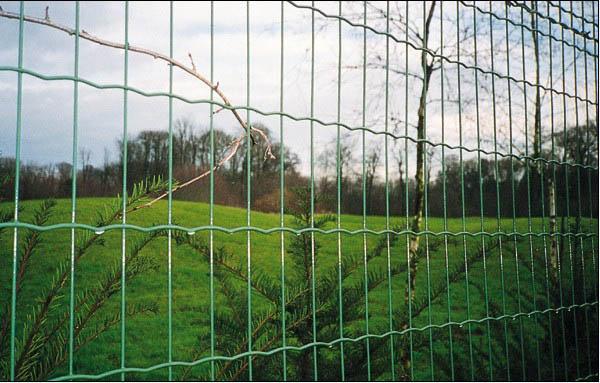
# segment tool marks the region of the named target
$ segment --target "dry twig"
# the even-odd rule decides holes
[[[246,135],[242,134],[235,139],[229,146],[229,153],[220,161],[214,167],[187,181],[172,188],[170,193],[172,193],[189,185],[198,181],[203,178],[207,176],[212,172],[216,171],[233,157],[240,147]],[[168,196],[169,192],[168,191],[163,193],[154,199],[145,204],[137,206],[127,211],[129,213],[140,209],[149,207],[158,201]]]

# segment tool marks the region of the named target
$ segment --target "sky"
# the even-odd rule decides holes
[[[311,11],[284,2],[283,80],[281,84],[281,2],[250,2],[248,35],[246,2],[214,2],[214,27],[213,78],[234,105],[248,105],[265,112],[279,112],[282,88],[284,112],[296,117],[312,117],[329,123],[337,120],[338,63],[341,67],[341,121],[348,126],[365,126],[377,132],[386,129],[385,78],[386,37],[342,22],[342,63],[338,62],[339,20],[315,13],[313,52],[312,48]],[[439,69],[431,78],[427,112],[427,137],[432,141],[494,151],[494,131],[497,135],[498,150],[508,152],[511,127],[513,147],[524,151],[525,129],[531,130],[534,90],[520,83],[462,68],[459,73],[456,64],[444,62],[444,80]],[[494,72],[535,82],[531,33],[517,26],[493,18],[461,3],[457,14],[456,3],[444,3],[442,12],[437,5],[430,32],[430,47],[440,53],[440,41],[444,38],[444,55],[471,65],[490,70],[494,58]],[[130,44],[168,55],[171,48],[174,58],[190,66],[189,52],[200,74],[211,77],[210,2],[174,2],[172,17],[172,47],[170,43],[170,7],[168,2],[129,3],[128,31]],[[21,157],[24,162],[46,163],[71,162],[73,146],[74,81],[47,81],[28,75],[23,76],[22,138]],[[119,89],[98,89],[80,83],[77,107],[78,149],[90,150],[92,164],[101,165],[106,154],[116,160],[117,141],[124,129],[124,92]],[[387,130],[403,135],[406,127],[411,138],[415,136],[416,113],[422,80],[404,75],[406,64],[410,73],[420,75],[420,51],[389,39],[390,75],[388,82]],[[23,67],[46,76],[73,76],[75,60],[75,37],[36,24],[24,23]],[[19,22],[0,17],[0,155],[15,156],[17,73],[6,68],[17,67]],[[549,39],[541,37],[541,80],[550,87],[563,91],[560,73],[565,73],[564,92],[595,101],[594,57],[576,52],[565,45],[565,66],[559,61],[562,45],[553,41],[554,65],[549,66]],[[81,40],[79,55],[79,77],[98,84],[124,84],[124,51]],[[333,145],[337,127],[283,118],[284,144],[300,156],[302,171],[307,175],[311,160],[311,129],[314,160]],[[113,42],[125,41],[125,8],[123,2],[80,2],[80,28],[90,34]],[[142,130],[167,130],[169,125],[169,101],[167,96],[145,97],[129,91],[126,119],[127,131],[132,138]],[[161,60],[131,52],[128,61],[128,86],[148,93],[169,92],[169,67]],[[563,120],[582,122],[586,113],[595,116],[595,106],[568,98],[563,107],[561,96],[554,94],[552,114],[549,93],[545,95],[542,111],[545,128],[563,129]],[[44,17],[46,5],[52,22],[75,27],[75,2],[25,2],[25,15]],[[211,96],[208,87],[177,68],[173,70],[172,93],[189,100],[206,100]],[[188,118],[201,129],[209,127],[209,103],[189,103],[174,99],[172,119]],[[582,38],[541,19],[539,28],[594,53],[593,40]],[[405,3],[391,3],[390,34],[404,41]],[[385,10],[386,2],[375,2],[367,8],[367,24],[383,33],[387,27],[378,10]],[[361,131],[352,132],[342,128],[342,139],[354,146],[355,166],[359,172],[363,136]],[[214,127],[234,134],[241,131],[230,113],[224,110],[214,116]],[[266,116],[252,112],[248,116],[251,123],[262,123],[271,129],[274,138],[279,141],[280,116]],[[423,33],[423,4],[410,4],[408,19],[413,32]],[[362,3],[342,3],[342,13],[351,21],[363,23]],[[384,153],[384,135],[364,134],[365,148]],[[390,165],[406,148],[404,140],[388,140]],[[332,16],[338,13],[338,2],[316,2],[315,7]],[[19,2],[0,2],[4,11],[19,12]],[[507,18],[520,23],[521,8],[511,7]],[[504,18],[504,3],[496,3],[492,11]],[[369,65],[363,80],[362,62],[365,50]],[[591,3],[575,11],[586,12],[591,20]],[[575,28],[591,30],[590,24],[583,25],[575,18]],[[490,3],[482,2],[476,5],[487,12]],[[439,163],[441,148],[436,146],[434,158]],[[461,40],[461,58],[457,57],[457,40]],[[550,15],[556,18],[558,9],[549,8]],[[446,149],[446,155],[458,155],[458,151]],[[322,175],[332,170],[316,167]],[[415,144],[408,143],[410,158]],[[377,174],[383,177],[383,160]],[[547,83],[552,70],[554,84]],[[461,104],[457,103],[459,81]],[[526,12],[523,24],[530,23]],[[440,102],[444,83],[444,103]],[[247,43],[250,47],[247,67]],[[456,33],[457,19],[461,29]],[[474,56],[476,42],[478,55]]]

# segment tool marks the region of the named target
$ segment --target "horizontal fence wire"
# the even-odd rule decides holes
[[[189,104],[207,104],[228,110],[240,110],[254,112],[264,116],[281,116],[297,122],[305,121],[317,123],[324,127],[331,126],[339,126],[349,131],[364,131],[374,135],[383,135],[398,140],[405,139],[414,143],[418,143],[422,142],[432,147],[444,147],[453,150],[461,150],[468,153],[482,153],[486,155],[497,155],[503,158],[512,158],[516,160],[524,162],[528,160],[547,164],[564,165],[571,167],[595,170],[599,170],[598,166],[581,164],[567,161],[512,154],[498,151],[493,151],[469,147],[461,145],[453,145],[441,142],[437,142],[425,139],[419,139],[409,135],[402,135],[389,132],[377,131],[365,126],[351,126],[341,122],[333,122],[323,121],[317,118],[295,116],[287,113],[271,111],[266,111],[249,106],[242,106],[228,105],[215,100],[197,99],[189,99],[180,95],[164,92],[156,92],[148,93],[134,87],[112,84],[100,84],[80,77],[76,79],[75,77],[62,75],[56,76],[43,75],[35,71],[8,66],[0,66],[0,72],[4,71],[11,72],[21,72],[48,81],[55,81],[66,80],[79,82],[88,85],[97,89],[115,89],[126,90],[147,97],[168,97],[182,101]]]
[[[598,179],[598,1],[566,2],[511,1],[504,3],[459,1],[455,3],[424,1],[415,6],[396,2],[323,5],[315,2],[282,1],[274,14],[279,45],[272,51],[279,64],[277,110],[259,108],[251,91],[256,71],[251,54],[260,43],[251,32],[253,19],[260,17],[253,1],[240,2],[243,36],[244,105],[229,102],[215,81],[218,3],[210,2],[209,69],[205,79],[197,70],[190,53],[191,67],[175,59],[178,2],[169,2],[169,53],[161,53],[130,44],[130,2],[122,4],[124,42],[107,41],[81,29],[80,1],[74,2],[74,28],[56,23],[53,18],[30,16],[23,0],[17,13],[0,8],[0,23],[18,23],[17,66],[0,62],[0,72],[17,76],[13,214],[0,223],[0,233],[11,228],[12,247],[3,239],[1,251],[10,252],[10,283],[3,298],[0,370],[3,380],[28,380],[25,369],[44,370],[44,356],[36,354],[53,335],[32,335],[44,327],[63,287],[69,306],[55,332],[65,327],[65,349],[56,353],[57,368],[39,380],[149,379],[164,371],[159,379],[250,380],[589,380],[598,379],[598,263],[597,191],[592,183]],[[23,83],[29,77],[47,82],[66,81],[73,85],[73,108],[69,222],[25,221],[20,213],[23,206],[20,171],[23,166]],[[94,89],[122,91],[121,189],[116,214],[99,225],[81,223],[78,183],[78,149],[83,126],[80,122],[81,84]],[[168,99],[167,177],[160,191],[166,199],[166,223],[132,224],[130,203],[137,198],[128,167],[131,108],[128,95]],[[114,325],[115,368],[98,371],[77,362],[84,322],[78,293],[83,292],[79,240],[84,239],[90,247],[113,231],[119,232],[119,262],[106,301],[115,303],[119,314],[104,322],[107,330]],[[174,100],[189,105],[208,105],[208,224],[189,226],[178,224],[172,213],[177,208],[174,152]],[[132,232],[167,239],[160,250],[153,249],[164,267],[166,305],[160,364],[131,362],[132,337],[149,317],[129,315],[134,306],[136,263],[130,259]],[[215,115],[222,111],[232,112],[244,131],[234,148],[242,150],[242,216],[230,225],[220,225],[215,186],[223,163],[217,163]],[[35,244],[37,233],[64,237],[69,229],[70,256],[67,271],[58,268],[55,286],[36,316],[25,312],[21,297],[28,258],[20,252]],[[191,348],[192,338],[179,345],[178,293],[178,251],[183,244],[200,251],[196,262],[206,261],[207,270],[194,277],[206,282],[207,307],[193,327],[198,327],[199,349],[182,359],[181,348]],[[253,119],[276,116],[280,141],[273,158],[280,165],[275,181],[276,219],[268,226],[256,219],[254,148],[260,138]],[[310,24],[310,79],[304,79],[310,90],[309,116],[288,112],[295,102],[285,89],[290,13],[299,12]],[[23,64],[29,24],[67,34],[73,38],[73,74],[49,75]],[[295,133],[289,122],[305,122],[310,129],[303,139],[311,146],[305,194],[295,202],[306,210],[293,216],[284,159]],[[123,52],[123,84],[100,83],[80,75],[81,41],[98,44]],[[318,116],[318,34],[330,27],[335,33],[335,122]],[[344,190],[343,138],[360,133],[358,178],[360,222],[348,227],[342,203]],[[316,170],[319,131],[335,129],[334,212],[320,211],[321,186]],[[168,91],[152,92],[130,85],[133,55],[148,55],[169,65]],[[385,139],[376,150],[384,159],[385,224],[370,229],[371,205],[368,153],[377,138]],[[344,63],[353,49],[362,62],[352,74],[360,82],[359,126],[345,120]],[[384,74],[381,122],[368,123],[371,74],[367,59],[376,51]],[[209,87],[209,98],[190,98],[174,91],[176,71],[186,72]],[[483,156],[493,157],[493,216],[484,207]],[[506,88],[508,137],[499,138],[499,87]],[[244,234],[240,266],[230,264],[226,256],[229,239]],[[262,270],[260,244],[269,234],[277,234],[277,244],[268,250],[272,267]],[[420,94],[409,93],[409,53],[417,66]],[[404,121],[392,128],[392,99],[400,94]],[[447,160],[456,151],[459,184],[449,185]],[[507,160],[510,185],[502,191],[498,181],[500,160]],[[465,173],[477,172],[476,195],[465,195]],[[484,123],[493,125],[493,149],[482,148]],[[436,230],[431,204],[443,205],[443,229]],[[441,94],[439,109],[429,106],[431,83]],[[402,69],[393,80],[391,57],[399,54]],[[452,200],[460,204],[460,215],[451,221],[448,213]],[[404,143],[398,159],[390,160],[391,144]],[[442,183],[442,201],[432,201],[434,183]],[[450,119],[449,97],[456,96],[457,119]],[[449,26],[456,30],[456,47],[447,46]],[[404,214],[391,214],[393,199],[399,200]],[[394,181],[389,168],[398,160],[399,181]],[[289,282],[297,268],[303,273],[296,286]],[[485,110],[484,91],[492,97],[492,110]],[[474,155],[475,169],[466,169],[467,154]],[[382,266],[374,262],[376,250],[384,254]],[[519,202],[526,201],[526,214],[516,213]],[[547,70],[548,82],[540,80],[540,65]],[[379,53],[373,39],[385,42],[385,50]],[[468,205],[478,205],[473,217],[466,215]],[[513,215],[501,216],[501,206],[509,206]],[[573,153],[567,154],[568,140],[576,140]],[[542,123],[542,109],[550,109],[550,117]],[[543,124],[549,124],[550,135],[542,138]],[[322,263],[331,261],[332,271],[328,276]],[[446,142],[457,131],[458,145]],[[405,187],[393,194],[394,182]],[[328,251],[331,259],[324,261],[321,251]],[[439,161],[439,175],[430,174]],[[198,238],[206,232],[207,246]],[[496,52],[507,54],[504,64]],[[574,63],[565,64],[566,51]],[[529,72],[537,64],[536,79]],[[299,253],[304,263],[293,263]],[[111,254],[98,255],[99,263]],[[516,224],[527,221],[526,230]]]
[[[230,228],[219,226],[213,226],[207,225],[203,226],[189,227],[173,224],[154,225],[148,227],[131,224],[114,224],[103,226],[96,226],[85,224],[75,224],[67,223],[44,225],[37,225],[25,222],[8,221],[0,224],[0,228],[23,228],[43,232],[72,228],[83,229],[101,235],[108,231],[122,229],[127,229],[135,231],[148,233],[169,230],[175,230],[192,234],[204,231],[216,231],[229,234],[249,231],[264,234],[270,234],[280,232],[285,232],[299,235],[305,233],[333,234],[340,233],[349,235],[368,234],[377,236],[386,234],[403,235],[409,234],[419,236],[429,235],[433,236],[468,237],[478,237],[482,236],[489,237],[564,237],[585,238],[598,237],[597,233],[558,232],[554,233],[536,232],[523,232],[517,231],[509,232],[503,231],[493,232],[459,231],[455,232],[449,231],[436,231],[422,230],[418,231],[406,230],[388,230],[358,229],[354,230],[344,229],[331,229],[309,228],[296,229],[289,227],[279,227],[265,228],[250,226],[238,226]]]
[[[593,302],[580,305],[550,309],[534,312],[520,313],[493,318],[484,318],[467,320],[460,322],[449,322],[442,325],[435,325],[425,326],[421,328],[411,328],[400,331],[391,331],[380,334],[372,334],[364,335],[354,338],[339,338],[331,342],[311,342],[299,347],[295,346],[289,346],[277,348],[265,352],[261,351],[252,351],[238,354],[230,357],[226,356],[218,356],[200,359],[193,361],[175,361],[168,363],[163,363],[152,366],[141,368],[132,367],[108,371],[101,374],[93,375],[80,374],[69,376],[63,376],[51,380],[56,381],[64,381],[73,379],[90,380],[101,379],[124,372],[148,372],[159,369],[163,369],[171,366],[194,366],[211,361],[227,361],[234,360],[256,355],[259,356],[268,356],[287,351],[300,351],[319,346],[329,347],[346,342],[359,342],[371,338],[385,338],[394,335],[403,335],[407,333],[428,331],[431,328],[443,328],[452,326],[463,327],[471,323],[484,323],[488,321],[499,321],[507,319],[515,320],[523,316],[527,317],[546,314],[551,312],[558,313],[575,309],[598,306],[598,302]],[[585,376],[582,380],[587,380]]]

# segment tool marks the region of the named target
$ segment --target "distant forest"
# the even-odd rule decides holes
[[[567,200],[570,215],[598,216],[598,128],[595,123],[554,134],[555,158],[562,164],[550,163],[551,153],[544,151],[539,172],[534,171],[534,163],[515,156],[498,155],[497,163],[492,155],[481,155],[480,166],[475,152],[471,154],[460,163],[457,150],[446,150],[445,172],[442,172],[440,150],[436,149],[434,172],[428,167],[427,202],[427,215],[440,217],[444,215],[444,194],[446,198],[447,217],[468,216],[500,216],[505,218],[514,216],[542,216],[542,204],[547,198],[547,181],[555,172],[557,191],[557,215],[567,215]],[[359,163],[363,152],[343,143],[340,148],[341,210],[347,214],[363,214],[363,189],[367,215],[386,215],[386,185],[381,175],[384,164],[382,150],[371,150],[366,156],[364,177]],[[168,132],[148,130],[127,139],[127,187],[141,180],[158,176],[168,178]],[[197,129],[189,120],[178,120],[173,131],[173,176],[176,181],[184,182],[210,168],[210,135],[207,129]],[[269,212],[279,211],[280,191],[280,144],[274,141],[267,127],[261,126],[271,140],[275,160],[264,160],[265,142],[258,139],[251,149],[251,190],[253,210]],[[20,199],[71,198],[72,166],[69,162],[54,164],[22,163],[20,171]],[[101,167],[90,164],[90,154],[83,149],[79,154],[77,180],[77,197],[114,197],[122,191],[123,167],[122,142],[118,140],[119,158],[113,161],[106,160]],[[214,174],[216,204],[245,207],[247,194],[247,158],[245,144]],[[407,194],[410,213],[415,186],[413,173],[408,175],[408,185],[402,158],[390,158],[388,183],[390,215],[406,216]],[[319,174],[315,181],[315,192],[318,196],[317,212],[335,212],[337,205],[336,148],[323,152],[315,166],[329,169],[326,176]],[[292,188],[309,185],[310,179],[299,171],[300,158],[286,148],[283,163],[288,207]],[[14,199],[15,158],[1,157],[0,162],[0,201]],[[209,198],[209,177],[173,193],[175,199],[207,202]],[[235,137],[215,128],[214,133],[215,163],[226,156]],[[584,166],[562,165],[576,163]],[[528,188],[531,202],[528,207]],[[549,214],[546,206],[543,214]]]

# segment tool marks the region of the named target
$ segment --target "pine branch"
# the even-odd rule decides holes
[[[24,334],[24,340],[23,347],[15,364],[15,371],[17,376],[21,367],[26,364],[30,354],[30,350],[35,344],[35,340],[39,338],[44,324],[45,324],[50,310],[59,296],[60,292],[69,278],[70,273],[69,262],[61,264],[57,268],[57,276],[54,278],[50,288],[39,304],[33,317],[33,324],[28,332]],[[162,180],[154,180],[150,183],[145,180],[138,184],[131,196],[127,201],[127,207],[140,202],[147,196],[163,186]],[[119,198],[111,205],[105,206],[104,212],[99,214],[96,226],[104,226],[116,220],[120,214],[121,208],[119,202]],[[77,263],[86,253],[92,246],[98,242],[102,243],[99,232],[91,235],[82,236],[83,240],[78,245],[75,254],[75,262]]]
[[[24,277],[35,249],[41,244],[40,231],[29,230],[20,248],[18,265],[19,265],[16,282],[16,294],[18,295],[22,287]],[[33,224],[40,226],[44,225],[49,218],[56,203],[51,200],[44,200],[34,212]],[[6,304],[2,314],[2,321],[0,331],[0,345],[4,346],[5,342],[7,341],[6,336],[8,329],[10,315],[10,305]],[[4,217],[0,217],[0,219],[4,219]]]
[[[279,300],[279,296],[273,283],[266,274],[255,268],[254,267],[253,274],[250,279],[251,287],[259,294],[272,303],[277,304]],[[243,282],[247,282],[248,278],[245,272],[245,267],[228,262],[229,254],[225,252],[223,248],[213,251],[213,260],[214,264],[229,272],[235,278]],[[208,261],[210,261],[210,249],[208,245],[200,239],[191,237],[182,233],[174,233],[173,236],[176,240],[178,244],[185,244],[204,257]]]

